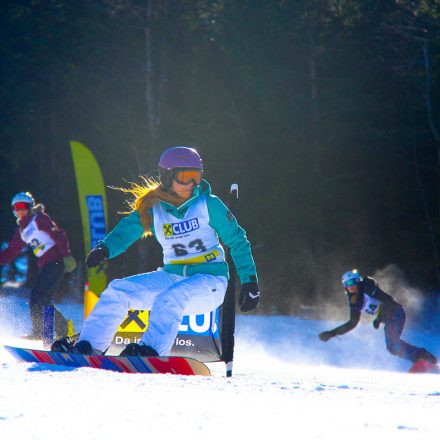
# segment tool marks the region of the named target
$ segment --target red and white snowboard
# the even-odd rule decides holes
[[[164,373],[184,375],[194,375],[211,376],[209,368],[203,363],[192,358],[173,356],[168,357],[114,356],[101,356],[64,353],[40,350],[22,348],[7,346],[3,346],[13,357],[22,362],[40,363],[72,367],[88,367],[126,373]]]
[[[440,369],[439,365],[433,364],[430,362],[426,360],[421,359],[421,360],[416,361],[409,370],[409,373],[423,373],[440,374]]]

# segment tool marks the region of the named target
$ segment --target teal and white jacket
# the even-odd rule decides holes
[[[225,255],[219,239],[230,248],[231,255],[242,284],[246,282],[257,281],[256,267],[252,256],[250,243],[247,239],[245,231],[239,226],[234,216],[219,198],[211,194],[210,184],[205,180],[195,189],[192,197],[184,203],[178,207],[162,201],[150,208],[150,213],[152,220],[151,231],[161,245],[163,250],[164,269],[171,273],[180,275],[189,276],[201,273],[229,277],[228,265],[225,260]],[[116,226],[99,244],[104,244],[108,249],[110,258],[118,256],[143,235],[144,231],[138,211],[134,211],[119,222]]]

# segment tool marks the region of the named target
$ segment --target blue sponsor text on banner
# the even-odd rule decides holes
[[[104,207],[103,197],[100,195],[90,195],[86,197],[86,202],[88,210],[90,233],[90,244],[92,249],[97,245],[98,241],[103,239],[106,234],[106,225]]]

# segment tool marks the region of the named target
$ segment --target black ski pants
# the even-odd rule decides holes
[[[387,348],[390,353],[399,357],[413,361],[416,359],[420,351],[420,348],[412,345],[401,339],[401,334],[402,334],[406,319],[406,315],[404,311],[403,307],[397,307],[391,317],[385,322],[385,326],[384,328],[386,344]]]
[[[30,297],[30,312],[33,330],[32,334],[41,339],[43,335],[43,319],[44,307],[52,304],[52,300],[62,280],[65,270],[63,260],[53,262],[48,262],[40,271],[36,283],[31,292]],[[65,319],[59,311],[55,309],[55,334],[65,336],[67,331],[67,323]]]

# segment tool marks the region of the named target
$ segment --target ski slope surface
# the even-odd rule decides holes
[[[325,343],[318,340],[317,334],[340,323],[297,319],[292,317],[247,315],[237,317],[234,373],[232,378],[225,378],[225,366],[221,363],[208,364],[213,375],[209,377],[127,374],[84,368],[77,369],[45,365],[18,363],[0,347],[0,439],[112,439],[116,438],[207,439],[243,438],[250,439],[400,439],[440,439],[440,374],[407,374],[410,363],[387,354],[382,330],[374,330],[370,323],[363,323],[350,333]],[[39,348],[38,344],[19,339],[29,331],[27,301],[22,297],[0,297],[0,346],[5,344]],[[440,356],[439,337],[410,327],[402,336],[409,342],[422,345]],[[66,316],[73,318],[78,329],[81,325],[82,307],[64,304],[59,306]]]

